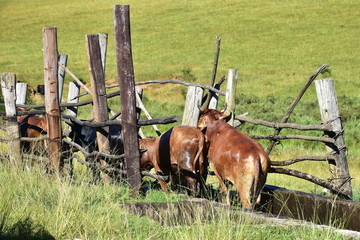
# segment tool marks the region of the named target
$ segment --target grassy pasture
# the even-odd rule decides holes
[[[332,77],[335,81],[340,111],[344,121],[345,139],[348,149],[350,173],[353,177],[355,198],[360,200],[360,181],[358,177],[360,172],[358,143],[360,139],[360,103],[358,94],[360,70],[358,66],[360,62],[358,38],[360,34],[360,2],[356,0],[282,1],[253,0],[195,1],[121,1],[103,0],[85,1],[0,0],[0,12],[2,16],[0,27],[0,72],[15,72],[18,80],[34,86],[43,82],[42,27],[57,26],[59,52],[69,54],[68,68],[79,78],[89,85],[89,77],[84,35],[105,32],[109,34],[106,74],[107,83],[113,83],[116,78],[113,19],[113,4],[130,4],[132,48],[136,81],[179,78],[189,81],[195,78],[197,83],[209,83],[215,49],[215,36],[219,35],[222,39],[218,71],[218,79],[231,68],[239,69],[239,80],[237,92],[237,113],[248,112],[250,117],[271,121],[279,121],[294,97],[316,69],[324,63],[331,65],[330,70],[318,78]],[[64,231],[78,233],[73,235],[91,239],[95,236],[110,239],[119,232],[114,228],[124,228],[127,235],[121,238],[142,238],[135,235],[134,229],[143,223],[147,236],[163,238],[183,233],[180,238],[187,239],[186,233],[192,233],[199,228],[164,229],[159,232],[160,226],[119,213],[114,209],[97,208],[93,212],[87,209],[54,219],[49,209],[56,208],[60,215],[64,206],[62,202],[51,203],[60,193],[73,190],[59,190],[64,186],[60,185],[39,186],[44,189],[57,189],[44,196],[46,190],[36,189],[24,194],[31,197],[25,201],[36,202],[34,198],[41,198],[40,204],[25,210],[20,202],[15,204],[10,213],[12,223],[31,215],[31,220],[44,226],[57,238],[65,238]],[[153,117],[162,117],[182,113],[186,91],[185,87],[154,84],[145,89],[145,105]],[[324,155],[323,146],[297,141],[283,141],[270,156],[274,160],[282,160],[301,155]],[[289,121],[305,124],[318,124],[320,120],[314,86],[311,86]],[[234,226],[228,232],[227,238],[256,238],[277,237],[272,233],[285,232],[281,239],[294,238],[297,229],[273,229],[268,232],[260,226],[252,236],[247,230]],[[268,183],[292,189],[318,193],[323,189],[310,183],[286,176],[275,174],[269,176]],[[290,167],[327,179],[330,174],[325,163],[299,163]],[[89,201],[99,203],[99,198],[126,196],[126,190],[110,189],[110,193],[102,190],[94,190],[98,200]],[[76,219],[96,218],[110,211],[115,211],[104,220],[105,226],[99,222],[76,225]],[[272,130],[245,125],[238,129],[249,134],[271,134]],[[332,238],[332,232],[325,235],[304,230],[302,238],[326,239]],[[216,223],[201,229],[203,238],[215,235],[218,228]],[[88,189],[84,187],[73,194],[66,193],[69,201],[73,195],[82,196]],[[110,223],[112,218],[121,219],[126,219],[125,227]],[[17,195],[8,190],[8,197],[2,197],[2,210],[8,200]],[[90,118],[88,108],[80,108],[80,118]],[[23,189],[24,183],[14,180],[14,186],[7,189]],[[72,209],[77,209],[79,203],[93,197],[77,198]],[[110,101],[113,110],[119,110],[118,98]],[[42,217],[34,217],[33,213],[42,209],[46,206]],[[194,78],[189,79],[183,69],[190,69]],[[150,128],[145,128],[146,135],[154,135]],[[159,126],[163,132],[171,126]],[[57,223],[64,224],[56,231]],[[7,179],[3,179],[3,184],[13,179]],[[68,74],[65,81],[72,81]],[[41,103],[42,99],[31,99]],[[34,184],[40,183],[30,179]],[[268,142],[262,142],[266,147]]]

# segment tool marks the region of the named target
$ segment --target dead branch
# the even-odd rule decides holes
[[[139,82],[135,83],[135,85],[141,85],[155,83],[165,84],[168,83],[179,84],[187,86],[194,86],[203,88],[211,90],[211,91],[219,94],[225,96],[225,93],[211,86],[206,85],[202,84],[187,83],[187,82],[176,80],[151,80],[147,81]]]
[[[62,114],[62,118],[69,119],[75,122],[80,125],[92,127],[102,127],[114,125],[119,126],[121,125],[121,120],[110,120],[102,122],[96,122],[82,121],[73,116]],[[177,115],[168,117],[160,118],[156,118],[145,120],[139,120],[138,122],[138,126],[144,126],[156,124],[166,124],[173,123],[179,121],[179,117],[180,116]]]
[[[348,190],[340,187],[332,183],[312,175],[295,170],[291,169],[279,168],[275,168],[271,167],[269,173],[277,173],[292,176],[306,180],[321,186],[330,190],[337,194],[338,194],[349,199],[351,199],[351,192]]]
[[[315,137],[311,136],[295,135],[286,135],[282,136],[278,135],[270,135],[268,136],[250,136],[251,138],[256,139],[264,139],[277,140],[296,139],[312,141],[319,141],[321,142],[334,144],[335,142],[336,141],[332,138],[326,137]]]
[[[122,159],[126,156],[123,154],[119,155],[115,155],[107,154],[102,152],[94,151],[92,153],[88,153],[85,149],[78,144],[71,141],[67,139],[63,139],[64,142],[69,145],[76,148],[77,149],[82,153],[83,153],[85,157],[101,157],[107,159]]]
[[[288,123],[270,122],[262,120],[253,119],[245,116],[243,115],[238,115],[234,118],[241,121],[248,122],[255,125],[260,125],[277,129],[280,128],[289,128],[304,131],[312,130],[325,131],[331,131],[331,127],[329,124],[315,125],[303,125],[292,123]],[[235,128],[241,125],[241,123],[240,123],[235,126]]]
[[[271,165],[274,166],[287,166],[298,162],[305,161],[324,161],[335,160],[334,156],[332,155],[328,155],[326,156],[300,156],[283,161],[271,161]]]
[[[114,172],[115,172],[125,177],[126,177],[126,170],[124,170],[116,168],[109,166],[103,166],[98,163],[90,163],[83,160],[78,155],[74,154],[73,155],[72,157],[76,159],[78,162],[88,167],[94,166],[98,168],[98,169],[107,173]],[[150,173],[149,171],[141,171],[141,174],[144,176],[150,177],[156,180],[161,180],[167,182],[169,182],[170,179],[169,176],[164,176]]]

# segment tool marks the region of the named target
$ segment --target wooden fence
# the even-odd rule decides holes
[[[225,96],[225,102],[234,116],[230,123],[236,127],[240,126],[238,121],[275,128],[274,134],[270,136],[251,136],[256,139],[270,139],[270,144],[266,152],[270,154],[277,141],[288,139],[300,139],[308,141],[319,141],[325,143],[328,153],[324,156],[301,156],[280,162],[272,161],[272,172],[294,176],[310,181],[348,198],[352,198],[351,179],[348,169],[346,155],[346,147],[343,140],[343,131],[337,107],[334,85],[332,80],[326,79],[315,81],[322,120],[322,125],[301,125],[287,122],[291,113],[294,109],[307,89],[318,75],[327,65],[321,66],[309,79],[304,87],[296,97],[282,119],[276,123],[248,118],[244,115],[235,115],[235,107],[236,83],[238,78],[237,69],[230,69],[228,73],[226,93],[219,90],[225,76],[215,85],[216,69],[220,46],[220,38],[216,37],[217,43],[213,73],[210,86],[199,84],[193,84],[176,80],[161,81],[155,80],[135,83],[133,71],[131,51],[129,7],[125,5],[114,5],[114,24],[119,85],[105,87],[105,70],[107,42],[107,34],[86,35],[86,39],[89,62],[89,68],[92,90],[86,87],[66,66],[65,55],[58,54],[56,28],[43,28],[44,56],[44,66],[45,104],[35,105],[26,105],[22,102],[16,103],[16,74],[6,73],[1,74],[1,84],[6,106],[6,113],[0,113],[0,116],[7,116],[7,132],[12,138],[1,139],[9,142],[9,154],[11,163],[15,165],[20,153],[20,141],[16,115],[41,114],[46,114],[48,129],[46,140],[51,153],[49,157],[53,171],[61,170],[64,160],[60,151],[63,141],[80,149],[86,155],[95,154],[102,158],[99,168],[110,171],[106,163],[105,158],[125,158],[127,178],[136,193],[139,189],[141,176],[138,164],[139,155],[137,139],[138,127],[147,125],[164,124],[178,121],[178,116],[163,118],[152,118],[143,105],[141,98],[135,90],[136,85],[160,83],[170,83],[188,86],[188,92],[183,117],[182,124],[196,126],[199,116],[198,106],[204,103],[211,108],[216,108],[218,96]],[[62,128],[60,119],[70,119],[82,125],[98,128],[97,133],[100,152],[88,153],[82,148],[62,137]],[[332,172],[331,181],[327,181],[299,171],[278,167],[289,165],[300,161],[328,161]],[[125,156],[113,156],[109,154],[109,150],[103,134],[107,132],[110,125],[122,125],[127,134],[124,135],[125,149]],[[93,103],[93,122],[81,121],[76,118],[77,107]],[[315,130],[323,132],[324,136],[317,137],[300,135],[280,135],[282,128],[292,128],[300,131]],[[121,95],[121,120],[117,119],[120,113],[115,113],[107,106],[107,99]],[[67,104],[61,102],[62,92],[62,85],[66,72],[75,82],[70,84]],[[78,102],[80,95],[80,87],[93,97],[89,101]],[[137,116],[136,103],[145,113],[149,120],[139,120]],[[41,110],[16,112],[16,107],[46,108]],[[120,90],[107,94],[106,89],[120,86]],[[163,177],[147,174],[158,179]],[[155,125],[156,135],[160,134]],[[108,181],[106,174],[103,181]],[[209,91],[204,98],[205,90]],[[65,115],[61,109],[66,109]],[[113,116],[109,119],[109,112]],[[34,141],[34,139],[25,139],[20,139]],[[127,29],[119,32],[119,29]],[[122,172],[119,169],[112,170]]]

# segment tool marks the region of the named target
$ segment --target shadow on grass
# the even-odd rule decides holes
[[[6,227],[5,224],[6,220],[4,219],[0,219],[2,220],[0,224],[0,240],[25,240],[23,239],[32,240],[50,240],[55,239],[50,233],[41,227],[34,225],[33,221],[29,218],[27,218],[23,220],[20,220],[13,225],[14,226]]]

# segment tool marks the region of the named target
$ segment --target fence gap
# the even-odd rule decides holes
[[[201,87],[189,86],[188,89],[183,115],[182,125],[186,125],[196,127],[199,119],[200,111],[199,106],[201,106],[202,98],[204,90]]]
[[[332,175],[332,181],[338,185],[339,189],[343,189],[347,192],[350,199],[352,198],[352,193],[351,178],[348,167],[346,152],[346,148],[343,136],[344,130],[343,130],[338,108],[336,95],[334,81],[331,79],[321,79],[315,81],[316,90],[320,111],[322,123],[331,125],[333,131],[326,131],[325,134],[335,139],[335,144],[327,143],[326,148],[329,153],[334,153],[335,161],[328,161],[329,163],[330,171]]]
[[[15,102],[16,92],[15,88],[16,82],[16,75],[13,73],[1,73],[1,84],[2,94],[4,99],[6,115],[8,119],[6,123],[6,129],[9,137],[13,138],[13,141],[8,142],[8,149],[10,164],[11,167],[15,167],[17,165],[17,161],[21,159],[21,154],[20,137],[19,128],[16,115],[16,107]]]
[[[136,105],[138,109],[139,107],[139,114],[138,119],[140,119],[140,114],[141,110],[142,110],[147,118],[147,119],[151,120],[152,118],[150,114],[145,107],[145,106],[142,101],[142,99],[143,89],[139,88],[136,88],[137,95],[136,96]],[[161,134],[160,130],[158,129],[157,125],[153,124],[152,127],[157,135],[158,136],[162,135]],[[145,137],[142,132],[140,127],[139,133],[140,132],[141,137],[143,138]]]
[[[94,122],[103,122],[109,120],[108,111],[107,99],[105,85],[104,74],[102,64],[101,54],[98,35],[87,35],[86,38],[89,67],[90,77],[92,89],[93,103],[93,112]],[[109,154],[110,152],[110,146],[107,137],[109,133],[109,127],[96,128],[96,132],[97,138],[98,143],[99,151]],[[103,174],[103,179],[104,183],[110,183],[111,179],[107,174]],[[104,159],[100,159],[100,164],[105,167],[107,164]]]
[[[132,195],[136,195],[139,193],[141,185],[141,178],[139,162],[140,155],[137,135],[138,131],[136,115],[136,97],[133,65],[131,44],[130,23],[130,9],[129,5],[114,5],[114,24],[116,57],[121,101],[121,107],[122,131],[124,142],[125,163],[126,167],[128,181],[132,189]]]
[[[50,161],[50,173],[55,173],[59,171],[62,166],[60,159],[60,153],[62,142],[61,115],[59,102],[58,85],[58,58],[57,35],[57,28],[53,27],[44,27],[43,30],[43,40],[44,62],[44,74],[45,96],[45,106],[48,132],[47,144],[47,148]]]

